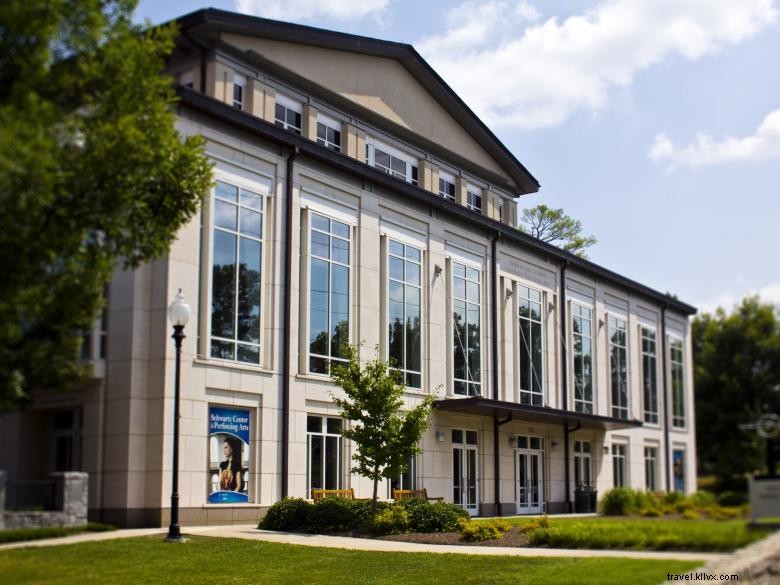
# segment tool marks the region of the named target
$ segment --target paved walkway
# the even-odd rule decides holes
[[[687,560],[709,562],[720,560],[728,555],[666,551],[661,552],[571,549],[525,548],[449,545],[436,545],[334,536],[275,532],[259,530],[253,525],[236,525],[183,527],[184,535],[198,535],[211,537],[232,538],[308,546],[380,552],[435,553],[447,553],[475,555],[530,557],[601,557],[668,560]],[[149,529],[132,529],[98,533],[86,533],[65,537],[0,545],[0,552],[11,549],[73,544],[122,538],[157,535],[162,538],[168,529],[153,528]]]

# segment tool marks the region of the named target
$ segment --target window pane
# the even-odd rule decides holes
[[[331,239],[332,247],[332,259],[343,264],[349,264],[350,259],[349,256],[349,242],[335,237]]]
[[[313,228],[321,231],[330,232],[330,220],[323,216],[316,214],[312,214],[311,219],[311,223]]]
[[[391,256],[389,260],[389,268],[390,278],[395,280],[404,281],[404,263],[402,259],[395,257]]]
[[[238,310],[238,340],[259,343],[260,339],[260,294],[261,276],[260,272],[261,260],[261,242],[240,237],[240,250]]]
[[[259,346],[253,346],[238,344],[237,361],[245,363],[258,364],[260,360]]]
[[[374,156],[375,164],[380,165],[387,168],[390,168],[390,159],[391,159],[390,155],[381,151],[382,150],[375,149]]]
[[[325,489],[340,489],[339,458],[339,448],[340,438],[333,436],[326,436],[326,451],[325,458],[326,462],[325,475]]]
[[[307,432],[321,433],[322,429],[322,418],[317,416],[313,416],[309,415],[311,416],[307,416]]]
[[[211,350],[210,355],[215,358],[231,360],[234,359],[234,343],[222,341],[212,339],[211,344]]]
[[[350,226],[347,224],[338,221],[332,220],[332,233],[337,236],[348,240],[350,237]]]
[[[390,240],[389,245],[389,250],[390,254],[403,257],[404,255],[404,245],[394,240]]]
[[[409,261],[406,265],[406,281],[411,284],[420,285],[420,266]]]
[[[389,357],[392,365],[398,367],[403,367],[404,363],[403,337],[404,329],[404,305],[402,301],[394,300],[391,292],[391,298],[388,304],[389,320],[389,336],[388,343]],[[403,284],[391,282],[389,287],[398,295],[403,296]]]
[[[331,306],[331,355],[335,357],[343,357],[343,353],[348,343],[349,279],[349,269],[345,267],[337,265],[332,265],[332,272],[331,287],[332,285]]]
[[[319,259],[311,259],[310,304],[310,319],[309,330],[310,354],[328,355],[328,328],[329,306],[329,267],[327,262]]]
[[[342,426],[342,420],[335,418],[327,418],[327,432],[331,434],[341,434]]]
[[[311,251],[312,255],[322,258],[330,258],[330,237],[327,235],[316,231],[312,231],[311,236]]]
[[[241,205],[245,206],[258,211],[262,211],[263,207],[263,201],[262,196],[249,190],[243,189],[241,191]]]
[[[406,162],[395,157],[391,157],[391,168],[393,171],[402,175],[405,177],[407,168]]]
[[[213,336],[232,338],[234,333],[235,305],[235,288],[236,236],[217,230],[214,234],[214,248],[212,274],[212,291],[211,332]]]
[[[323,484],[324,452],[323,447],[323,436],[309,436],[310,446],[310,489],[323,489]]]
[[[261,214],[257,212],[242,208],[240,211],[240,229],[241,233],[258,238],[262,235]]]
[[[215,200],[215,226],[232,230],[236,230],[237,206],[220,200]]]
[[[463,434],[461,430],[454,429],[453,431],[452,429],[452,442],[455,443],[463,443]]]
[[[228,200],[234,202],[236,202],[238,198],[238,188],[234,186],[220,181],[216,181],[215,188],[215,195],[220,198]]]

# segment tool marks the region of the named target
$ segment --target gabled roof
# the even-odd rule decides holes
[[[540,184],[530,173],[422,57],[411,45],[333,31],[208,8],[181,17],[176,21],[182,31],[214,46],[220,45],[219,37],[223,32],[288,42],[373,56],[393,59],[399,62],[442,107],[451,115],[515,182],[517,194],[533,193],[539,190]]]

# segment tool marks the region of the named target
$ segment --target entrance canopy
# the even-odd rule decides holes
[[[501,422],[512,420],[518,420],[542,423],[565,425],[572,423],[578,424],[578,428],[587,428],[605,431],[633,428],[642,426],[642,421],[616,418],[551,408],[527,405],[511,402],[499,401],[481,397],[468,397],[470,398],[447,399],[435,401],[434,406],[437,410],[494,417],[505,420]]]

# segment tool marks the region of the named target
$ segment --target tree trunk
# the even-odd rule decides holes
[[[377,503],[378,499],[378,480],[379,482],[378,473],[378,467],[374,467],[374,478],[373,493],[372,506],[371,513],[372,511],[372,516],[376,514]]]

